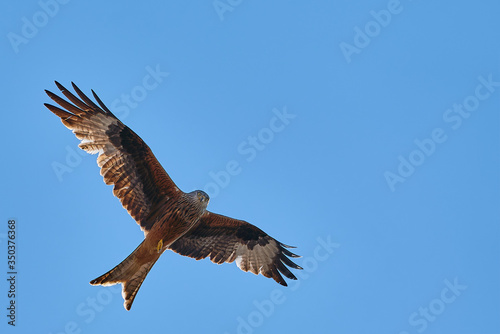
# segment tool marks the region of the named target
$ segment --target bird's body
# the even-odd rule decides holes
[[[138,291],[147,274],[163,252],[170,247],[170,245],[192,228],[198,222],[200,217],[204,214],[208,200],[208,196],[204,193],[198,196],[201,191],[197,191],[188,194],[183,193],[177,198],[173,200],[166,198],[161,201],[158,210],[153,210],[154,214],[149,219],[153,222],[150,230],[145,235],[144,241],[125,260],[105,274],[91,281],[91,285],[111,285],[119,283],[123,283],[123,290],[122,294],[125,301],[125,308],[129,310]],[[204,202],[194,197],[207,198]],[[181,211],[179,208],[185,208]]]
[[[180,254],[198,259],[209,257],[215,263],[231,262],[235,261],[242,270],[271,277],[281,284],[287,286],[280,273],[291,279],[297,279],[285,265],[298,269],[302,269],[287,257],[298,257],[285,248],[289,247],[272,238],[255,226],[243,221],[216,214],[206,210],[209,200],[209,196],[200,189],[186,194],[177,187],[156,159],[150,149],[139,136],[117,119],[93,92],[99,107],[73,84],[79,99],[56,82],[57,87],[73,103],[70,103],[47,90],[47,94],[64,109],[49,104],[45,104],[53,113],[60,117],[64,125],[73,131],[80,141],[79,147],[90,153],[99,153],[97,161],[106,184],[114,185],[113,192],[144,232],[145,239],[126,259],[105,274],[91,281],[92,285],[109,285],[121,283],[125,309],[129,310],[142,283],[151,268],[165,250],[170,249]]]

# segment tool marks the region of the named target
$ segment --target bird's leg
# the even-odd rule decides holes
[[[160,239],[160,240],[157,245],[157,252],[160,253],[163,247],[163,239]]]

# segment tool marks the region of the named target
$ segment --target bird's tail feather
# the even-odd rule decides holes
[[[159,257],[160,254],[153,254],[145,260],[137,255],[142,251],[143,242],[124,260],[122,262],[106,273],[91,281],[90,284],[95,285],[101,285],[106,286],[121,283],[122,285],[122,296],[124,300],[124,308],[129,311],[137,293],[148,273]]]

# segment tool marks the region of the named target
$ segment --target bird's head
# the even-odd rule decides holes
[[[196,200],[203,205],[204,208],[206,208],[208,204],[210,199],[208,195],[204,191],[198,190],[196,190],[191,193],[195,200]]]

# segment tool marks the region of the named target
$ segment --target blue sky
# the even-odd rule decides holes
[[[1,229],[0,326],[2,333],[106,333],[111,328],[121,332],[244,333],[481,333],[500,333],[500,246],[500,154],[500,36],[499,5],[497,1],[438,3],[426,1],[363,1],[271,2],[238,0],[103,3],[95,1],[40,0],[11,3],[1,14],[3,120],[0,125],[3,139]],[[120,263],[141,241],[144,235],[103,182],[94,157],[77,149],[78,140],[42,104],[49,101],[43,89],[56,90],[54,79],[67,86],[73,81],[85,92],[95,91],[117,116],[143,138],[181,190],[205,189],[211,196],[209,210],[251,222],[284,243],[297,246],[298,263],[305,268],[287,288],[261,276],[242,272],[233,264],[216,265],[166,252],[150,272],[129,313],[124,310],[118,288],[92,287],[88,282]],[[7,220],[16,221],[16,328],[8,325]]]

